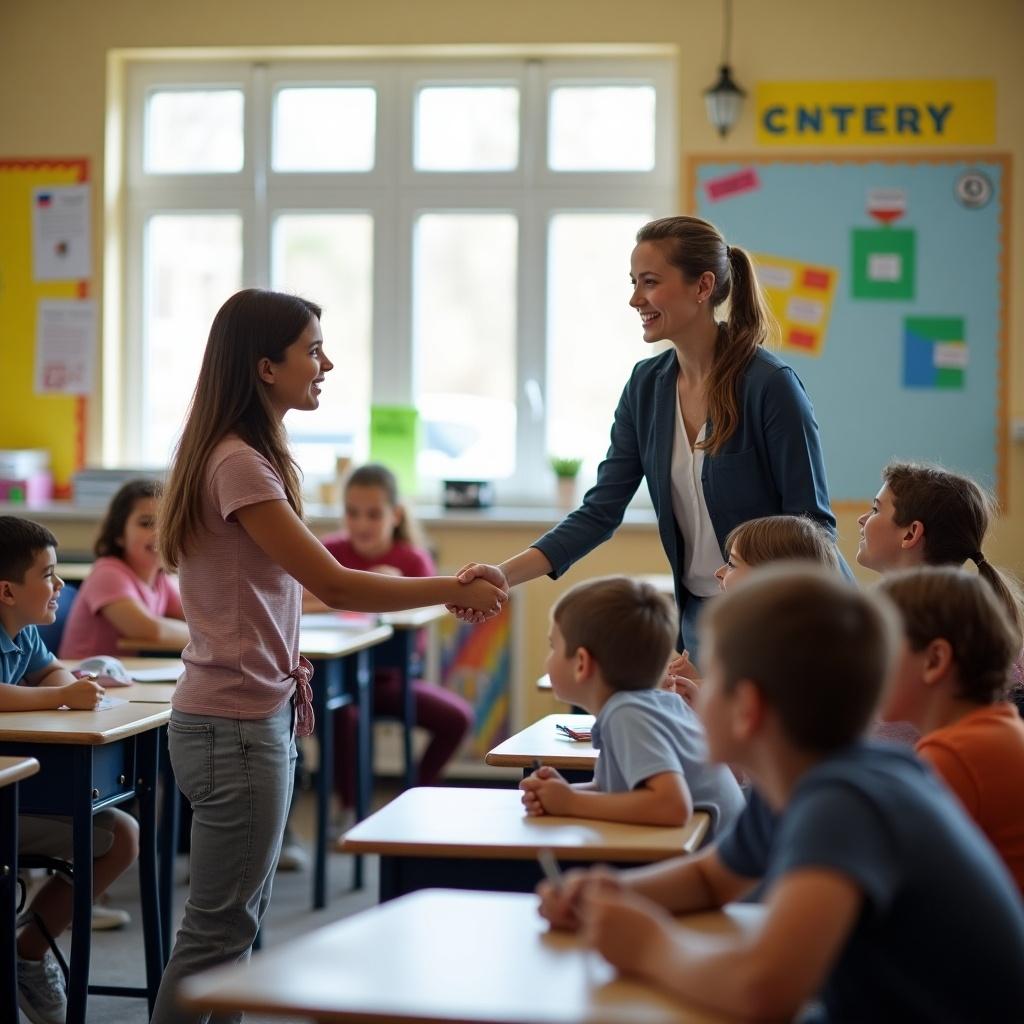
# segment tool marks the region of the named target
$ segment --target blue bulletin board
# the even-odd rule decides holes
[[[881,158],[691,158],[689,170],[691,209],[717,226],[729,241],[750,251],[782,331],[781,355],[798,372],[813,402],[822,435],[832,502],[862,504],[877,491],[881,466],[894,457],[935,461],[978,478],[1006,502],[1008,425],[1008,310],[1005,292],[1009,259],[1010,157],[984,155]]]

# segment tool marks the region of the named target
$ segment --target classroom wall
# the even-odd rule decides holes
[[[650,0],[635,9],[616,0],[382,0],[372,4],[350,0],[216,0],[178,0],[172,5],[103,0],[73,5],[65,0],[5,0],[0,6],[0,156],[88,156],[96,183],[102,182],[107,51],[127,47],[632,43],[670,43],[679,49],[678,105],[681,167],[691,153],[727,155],[756,150],[751,106],[729,138],[720,141],[706,120],[701,93],[715,78],[721,43],[721,6],[713,0]],[[997,82],[997,150],[1013,155],[1014,204],[1011,236],[1019,243],[1024,236],[1024,68],[1019,44],[1024,37],[1024,5],[1014,0],[863,0],[855,5],[843,0],[735,0],[732,63],[739,83],[751,90],[758,80],[911,77],[991,77]],[[1024,575],[1024,443],[1010,445],[1008,507],[988,554]],[[654,531],[629,532],[593,556],[571,578],[623,568],[658,571],[664,564]],[[1024,419],[1024,260],[1016,258],[1006,285],[1010,301],[1010,419]],[[520,531],[442,532],[438,536],[444,562],[504,556],[531,539]],[[519,667],[522,685],[539,671],[544,649],[544,610],[562,585],[539,581],[525,592],[530,604]],[[840,514],[840,543],[851,561],[858,536],[854,512]],[[88,444],[93,456],[99,451],[99,402],[90,402]],[[94,192],[94,224],[102,224],[102,192]],[[105,296],[101,269],[93,281],[96,297]],[[101,268],[101,235],[96,231],[94,263]],[[539,697],[531,693],[529,711],[544,709]]]

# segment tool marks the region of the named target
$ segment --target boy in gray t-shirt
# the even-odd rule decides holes
[[[619,576],[586,581],[569,590],[552,608],[547,669],[555,695],[596,715],[592,737],[594,747],[601,750],[593,782],[569,785],[555,769],[544,766],[520,783],[528,814],[570,815],[641,824],[680,826],[686,822],[696,807],[711,814],[713,831],[733,824],[745,805],[733,774],[723,765],[708,765],[703,728],[695,713],[674,693],[657,689],[672,651],[677,632],[675,608],[649,584]]]

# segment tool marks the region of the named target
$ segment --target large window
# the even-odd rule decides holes
[[[613,409],[631,365],[646,355],[636,314],[629,309],[629,254],[638,225],[675,209],[676,188],[672,64],[666,57],[631,61],[541,60],[474,62],[132,63],[125,129],[126,234],[123,391],[114,397],[125,419],[121,457],[131,463],[166,465],[182,422],[212,317],[226,296],[245,286],[296,291],[322,304],[326,349],[335,363],[317,413],[290,415],[287,425],[308,478],[329,476],[339,454],[362,460],[368,453],[371,404],[415,406],[421,422],[420,482],[424,494],[437,495],[437,478],[497,479],[505,499],[549,496],[548,455],[582,456],[591,474],[605,449]]]

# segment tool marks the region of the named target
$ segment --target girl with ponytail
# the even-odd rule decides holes
[[[497,566],[473,563],[463,569],[461,579],[483,576],[500,586],[512,586],[547,573],[555,579],[614,532],[640,483],[646,479],[658,520],[660,536],[674,576],[682,643],[696,662],[695,622],[701,601],[719,591],[715,572],[724,560],[725,539],[734,528],[751,519],[774,515],[808,515],[835,536],[835,519],[831,511],[818,430],[811,404],[794,371],[764,347],[776,330],[749,256],[739,246],[729,245],[713,225],[696,217],[678,216],[652,221],[639,230],[631,261],[632,294],[628,302],[638,312],[644,343],[671,342],[673,348],[637,363],[615,411],[609,450],[582,505],[531,547]],[[728,319],[719,322],[715,314],[728,303]]]

